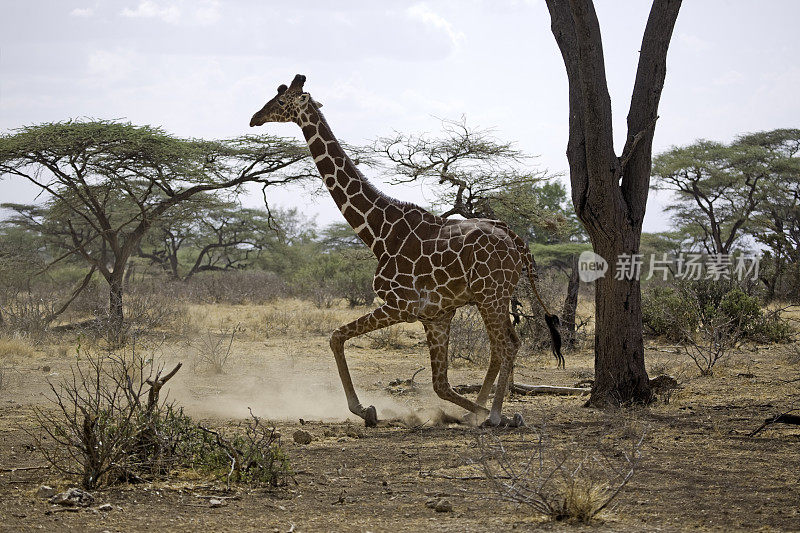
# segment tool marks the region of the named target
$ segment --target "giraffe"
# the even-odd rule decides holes
[[[482,219],[454,220],[439,217],[418,206],[391,198],[376,189],[361,173],[343,150],[320,111],[322,105],[303,90],[305,76],[297,74],[289,86],[280,85],[275,96],[251,117],[250,126],[260,126],[268,122],[293,122],[299,125],[324,183],[346,220],[379,260],[373,284],[376,294],[384,303],[374,310],[334,331],[330,343],[350,411],[364,420],[367,427],[375,426],[378,421],[375,406],[362,407],[355,390],[344,353],[344,343],[349,339],[398,323],[420,321],[424,328],[430,353],[433,388],[438,396],[467,410],[472,421],[488,415],[484,425],[524,424],[519,414],[511,421],[502,416],[502,404],[520,341],[509,316],[509,306],[513,291],[524,269],[535,290],[535,263],[526,244],[501,221]],[[475,402],[454,391],[447,379],[450,324],[457,308],[475,304],[483,319],[490,342],[490,364]],[[537,292],[555,344],[559,334],[554,325],[558,318],[549,313]],[[496,390],[490,411],[485,405],[496,378]]]

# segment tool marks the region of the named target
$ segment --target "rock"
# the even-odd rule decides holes
[[[67,507],[88,507],[94,503],[94,498],[92,494],[81,489],[75,488],[70,488],[67,491],[57,494],[50,498],[50,503]]]
[[[47,485],[42,485],[37,489],[36,496],[40,498],[47,499],[52,498],[56,493],[56,489]]]
[[[109,512],[113,510],[113,506],[109,503],[107,503],[100,505],[97,509],[98,511],[105,512]]]
[[[51,367],[46,365],[41,367],[41,371],[45,373],[50,373],[51,371]]]
[[[446,499],[440,499],[435,505],[434,510],[437,512],[452,512],[453,508],[452,504]]]
[[[293,438],[294,442],[302,445],[306,445],[312,442],[313,438],[312,434],[310,432],[303,430],[298,430],[293,433]]]
[[[439,499],[435,498],[431,498],[426,501],[425,506],[429,508],[434,509]]]
[[[222,500],[214,498],[213,498],[209,500],[209,506],[213,508],[216,508],[221,507],[225,505],[225,502]]]

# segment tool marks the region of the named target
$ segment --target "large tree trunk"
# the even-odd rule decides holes
[[[652,397],[644,362],[641,316],[641,297],[638,275],[615,280],[615,267],[620,256],[637,254],[649,187],[653,136],[658,106],[666,71],[666,55],[681,0],[654,0],[644,35],[628,119],[628,135],[621,156],[616,156],[613,144],[611,104],[606,81],[602,43],[598,20],[591,0],[546,0],[552,23],[552,30],[564,60],[569,84],[569,138],[567,150],[573,203],[577,214],[589,233],[594,250],[610,264],[609,272],[596,281],[595,379],[589,405],[601,406],[648,402]]]
[[[595,325],[595,383],[589,403],[597,406],[633,403],[648,403],[652,397],[649,384],[649,379],[645,369],[641,311],[641,296],[639,280],[634,277],[630,279],[616,279],[613,270],[595,281],[596,308]],[[637,244],[618,248],[597,248],[595,252],[607,258],[616,257],[622,253],[630,254],[638,252],[638,237]]]

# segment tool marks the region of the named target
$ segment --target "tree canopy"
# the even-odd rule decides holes
[[[247,182],[260,183],[263,187],[297,180],[315,175],[306,165],[308,149],[290,140],[266,136],[248,136],[218,141],[178,138],[156,127],[106,120],[71,121],[25,126],[0,137],[0,174],[25,179],[39,187],[48,194],[47,223],[52,223],[68,240],[67,250],[54,261],[77,254],[104,277],[110,286],[109,312],[115,329],[120,331],[122,324],[122,282],[127,261],[138,248],[144,235],[159,218],[169,215],[169,210],[199,193],[223,189],[235,190]]]

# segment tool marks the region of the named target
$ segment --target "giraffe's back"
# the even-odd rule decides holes
[[[380,259],[374,283],[375,292],[380,298],[401,310],[409,321],[434,318],[440,314],[471,303],[482,303],[490,299],[509,298],[518,280],[523,262],[513,235],[505,224],[483,219],[443,220],[441,224],[423,223],[414,228],[399,242],[387,246],[387,251]]]

